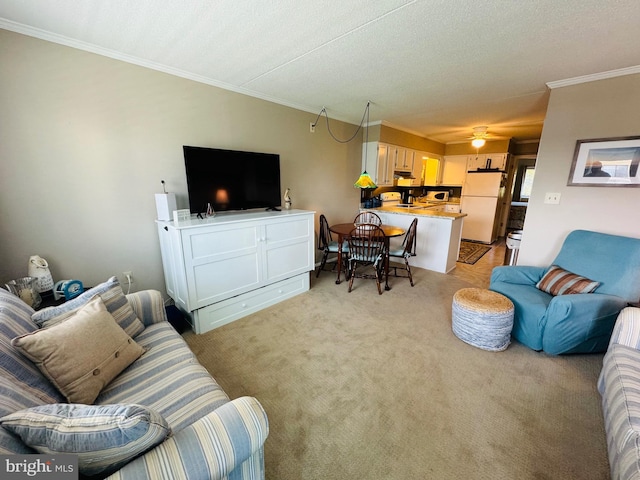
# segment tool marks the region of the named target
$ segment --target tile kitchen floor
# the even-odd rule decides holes
[[[470,265],[458,262],[455,269],[448,274],[466,281],[480,288],[489,288],[491,272],[494,266],[504,265],[506,246],[504,237],[501,237],[491,245],[491,250],[481,257],[474,265]]]

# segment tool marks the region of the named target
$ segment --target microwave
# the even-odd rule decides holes
[[[449,192],[447,191],[429,191],[426,195],[426,200],[429,201],[448,201],[449,199]]]

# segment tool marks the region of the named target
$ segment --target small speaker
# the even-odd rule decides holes
[[[160,194],[155,194],[156,205],[157,213],[157,219],[160,220],[168,221],[172,220],[172,215],[174,210],[177,210],[176,198],[174,193],[162,193]]]

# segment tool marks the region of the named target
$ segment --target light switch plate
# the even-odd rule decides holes
[[[559,193],[547,192],[545,195],[544,203],[547,204],[559,204],[560,202],[560,198],[561,194]]]

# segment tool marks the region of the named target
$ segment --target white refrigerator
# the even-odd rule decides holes
[[[498,236],[501,207],[501,201],[504,194],[506,176],[505,172],[481,172],[471,171],[467,173],[461,196],[461,212],[467,214],[463,221],[462,238],[485,243],[493,243]]]

